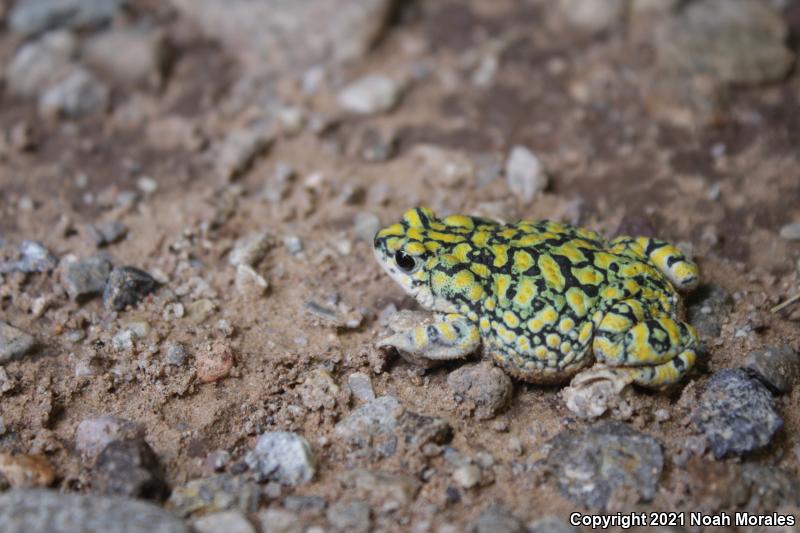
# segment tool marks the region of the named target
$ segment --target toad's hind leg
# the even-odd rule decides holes
[[[389,337],[378,342],[377,347],[392,346],[402,351],[430,360],[443,360],[456,359],[467,356],[476,350],[480,344],[480,335],[477,326],[462,315],[456,314],[449,314],[437,317],[438,321],[432,324],[417,326],[404,331],[400,331]]]
[[[699,280],[699,272],[696,264],[685,256],[678,248],[665,241],[653,238],[643,237],[632,238],[622,236],[611,241],[612,251],[630,254],[641,258],[645,258],[667,277],[674,286],[683,291],[691,290],[696,286]]]
[[[598,361],[628,374],[633,382],[650,388],[659,388],[676,382],[694,365],[696,357],[697,335],[693,327],[664,314],[649,316],[640,302],[632,299],[616,303],[601,319],[595,331],[593,342],[593,351]]]

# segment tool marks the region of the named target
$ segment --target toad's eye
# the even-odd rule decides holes
[[[410,273],[415,270],[418,262],[414,257],[402,251],[396,251],[394,258],[397,265],[400,270],[406,273]]]

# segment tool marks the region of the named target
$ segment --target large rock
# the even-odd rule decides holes
[[[551,450],[546,461],[549,471],[553,473],[562,493],[573,502],[591,509],[605,509],[609,503],[622,497],[645,501],[652,500],[656,492],[664,461],[661,445],[654,437],[636,431],[621,422],[605,421],[587,428],[565,431],[558,435],[550,442]]]
[[[359,58],[365,54],[382,33],[396,0],[259,0],[172,0],[172,4],[196,21],[205,33],[222,41],[241,61],[250,72],[258,74],[287,70],[301,70],[330,61],[337,62]]]
[[[717,459],[732,455],[741,455],[764,447],[769,444],[773,436],[783,425],[783,421],[776,409],[772,396],[765,386],[758,381],[749,377],[743,369],[723,369],[712,376],[701,396],[692,418],[694,423],[706,437],[714,454]]]
[[[0,530],[4,533],[27,533],[36,532],[59,533],[89,533],[101,531],[105,533],[188,533],[188,528],[180,519],[154,505],[136,500],[117,497],[100,497],[88,495],[67,494],[41,489],[13,490],[0,495]]]

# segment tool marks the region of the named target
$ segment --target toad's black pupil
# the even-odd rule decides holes
[[[404,271],[408,272],[414,269],[416,263],[413,257],[401,251],[397,251],[395,255],[395,260],[399,268]]]

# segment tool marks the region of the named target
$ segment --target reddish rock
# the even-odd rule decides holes
[[[234,364],[235,358],[232,348],[226,344],[218,342],[211,346],[208,350],[200,352],[197,357],[197,375],[200,380],[205,383],[209,383],[217,381],[227,376]]]

